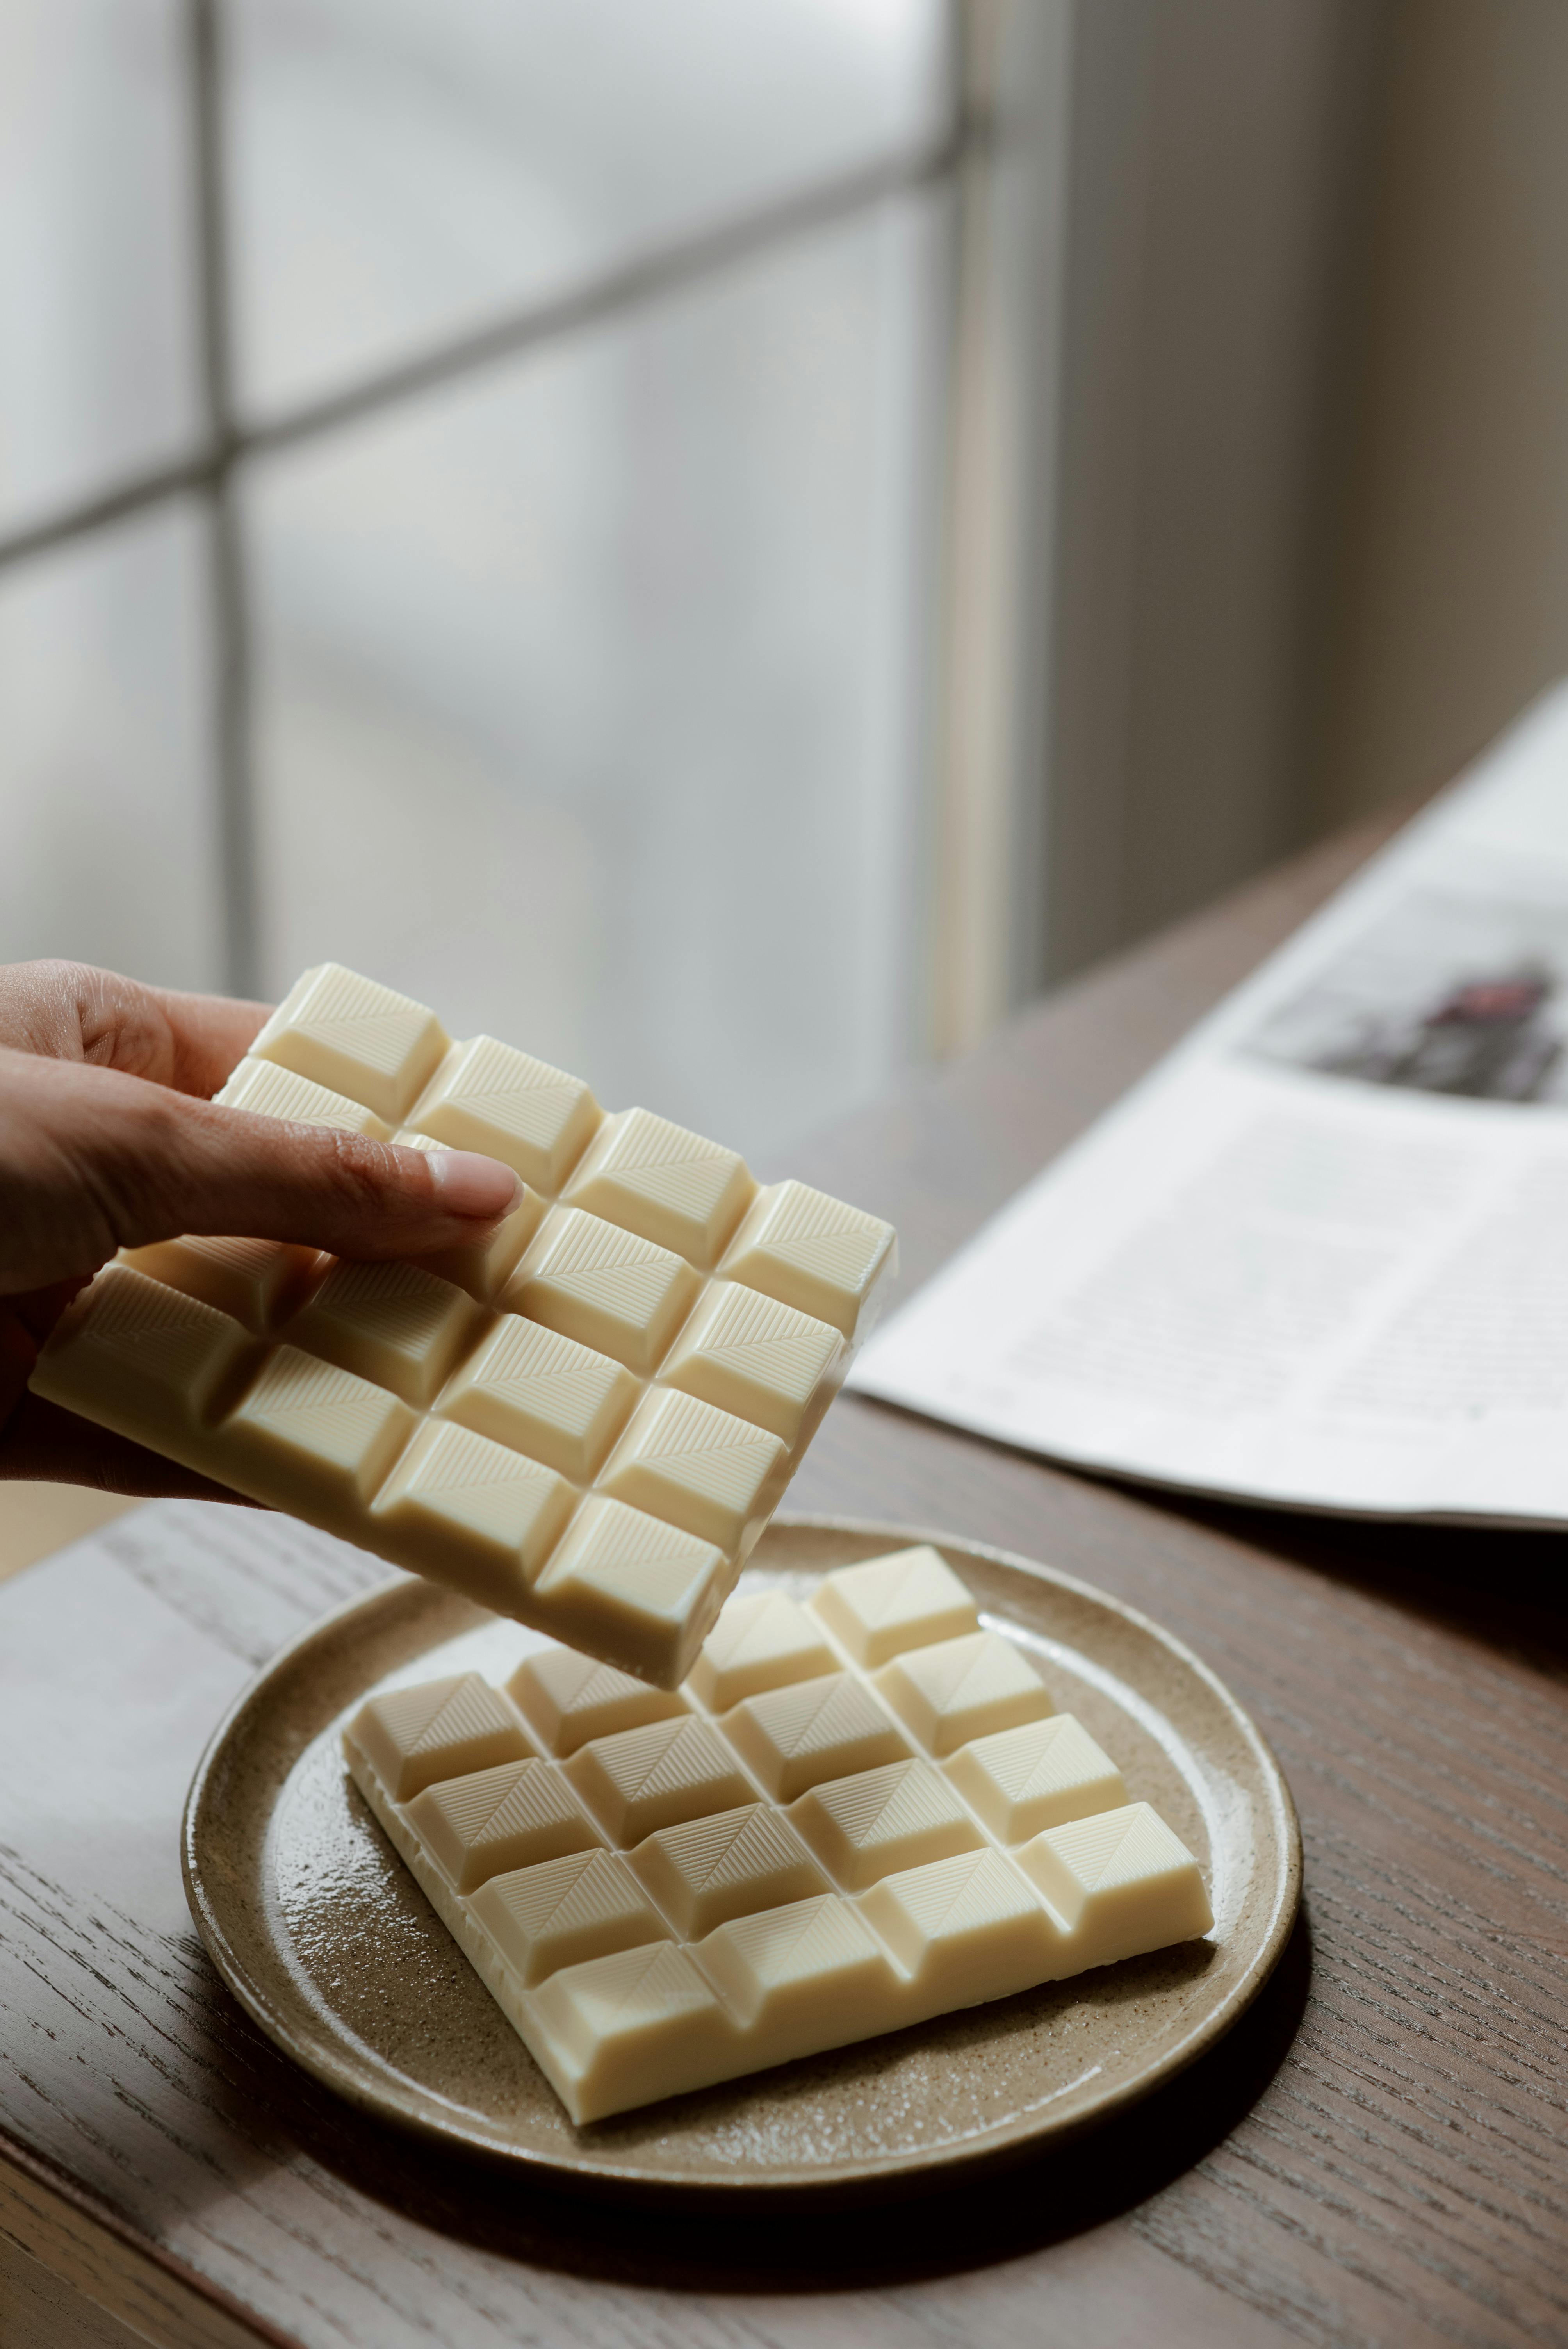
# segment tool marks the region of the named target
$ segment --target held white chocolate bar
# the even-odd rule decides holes
[[[827,1575],[799,1605],[780,1594],[731,1597],[683,1688],[665,1693],[557,1646],[528,1655],[503,1691],[468,1672],[369,1699],[343,1733],[348,1769],[395,1847],[578,2124],[1204,1935],[1213,1920],[1198,1863],[1073,1716],[1058,1713],[1027,1656],[980,1625],[971,1596],[934,1550],[920,1547]]]
[[[303,976],[217,1098],[227,1104],[422,1148],[458,1147],[501,1158],[527,1186],[516,1209],[481,1241],[428,1258],[366,1266],[257,1239],[189,1237],[122,1254],[65,1315],[34,1370],[33,1391],[259,1500],[284,1509],[665,1687],[685,1675],[871,1325],[896,1262],[891,1226],[795,1182],[758,1187],[739,1155],[639,1109],[604,1115],[586,1084],[487,1037],[453,1044],[427,1009],[334,965]]]

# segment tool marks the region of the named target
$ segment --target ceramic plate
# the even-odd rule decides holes
[[[1121,1767],[1131,1795],[1152,1802],[1204,1864],[1216,1920],[1212,1937],[577,2129],[390,1847],[344,1769],[340,1726],[371,1691],[471,1667],[501,1678],[536,1637],[420,1578],[401,1578],[328,1617],[266,1667],[219,1730],[193,1780],[183,1828],[187,1892],[199,1930],[223,1979],[263,2031],[310,2074],[378,2116],[580,2185],[611,2191],[864,2189],[936,2168],[1025,2153],[1129,2105],[1197,2056],[1236,2020],[1267,1979],[1289,1936],[1300,1892],[1299,1834],[1290,1795],[1264,1742],[1228,1692],[1193,1655],[1146,1618],[1089,1586],[1018,1557],[908,1527],[781,1517],[765,1534],[741,1587],[800,1590],[823,1571],[919,1540],[932,1540],[976,1595],[985,1622],[1031,1655],[1060,1709],[1075,1713]]]

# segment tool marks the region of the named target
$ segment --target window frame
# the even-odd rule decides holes
[[[0,537],[0,579],[21,575],[67,543],[97,542],[123,521],[191,500],[202,516],[210,597],[211,764],[224,985],[240,996],[262,992],[253,684],[257,657],[242,480],[253,461],[350,430],[362,420],[680,292],[713,274],[914,195],[936,193],[944,212],[942,520],[933,594],[924,843],[915,859],[923,897],[924,995],[913,1021],[917,1050],[944,1052],[972,1040],[1030,988],[1040,903],[1034,807],[1039,796],[1037,719],[1018,692],[1029,640],[1043,644],[1038,582],[1028,578],[1026,548],[1039,505],[1029,450],[1042,436],[1024,420],[1037,378],[1016,326],[1020,291],[1039,254],[1038,122],[1014,105],[1009,135],[996,92],[1017,83],[1018,17],[1030,21],[1024,87],[1064,87],[1068,0],[946,0],[944,83],[938,129],[921,141],[631,255],[543,300],[525,303],[268,418],[247,419],[237,391],[227,110],[227,0],[179,0],[189,140],[199,432],[181,456],[129,471]]]

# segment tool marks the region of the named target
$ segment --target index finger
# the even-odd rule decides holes
[[[210,1097],[223,1083],[269,1015],[269,1005],[158,988],[95,967],[62,960],[45,960],[0,968],[0,1048],[114,1069],[186,1093]]]

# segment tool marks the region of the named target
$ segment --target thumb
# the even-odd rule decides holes
[[[0,1052],[0,1289],[13,1293],[92,1271],[116,1250],[187,1233],[276,1237],[363,1259],[417,1254],[459,1245],[513,1207],[521,1190],[514,1173],[495,1161],[448,1149],[427,1153],[197,1100],[112,1070]]]

